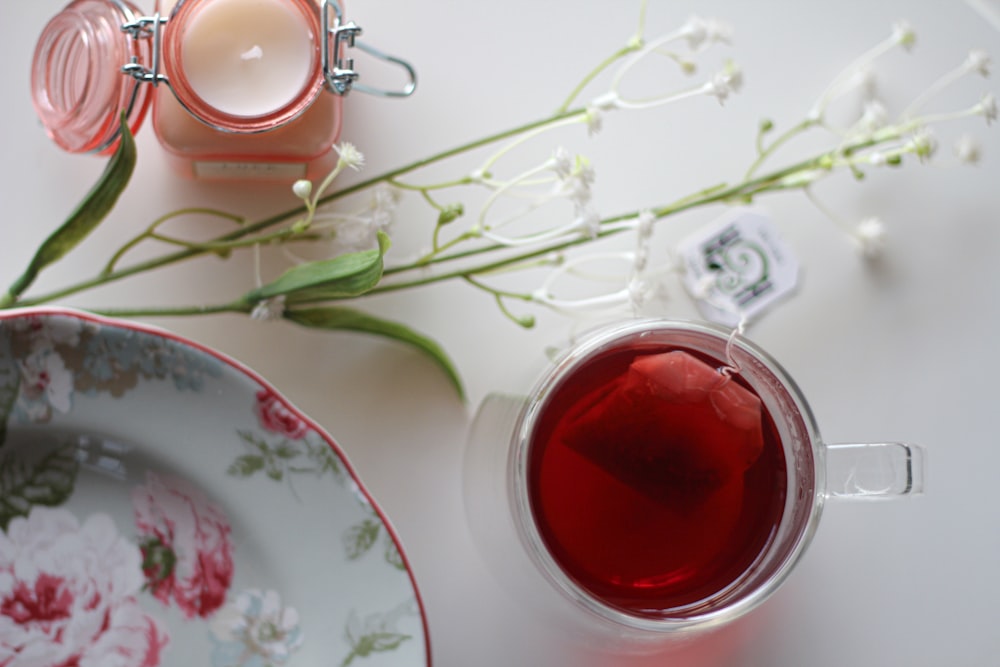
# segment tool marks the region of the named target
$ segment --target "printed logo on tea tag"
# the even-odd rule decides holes
[[[751,320],[794,291],[798,281],[799,265],[787,244],[780,238],[770,219],[758,212],[747,209],[737,209],[684,239],[678,249],[684,270],[683,282],[705,318],[727,326],[733,326]]]

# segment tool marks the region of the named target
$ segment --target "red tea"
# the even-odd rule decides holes
[[[696,602],[727,587],[746,571],[770,540],[781,518],[786,486],[785,459],[775,426],[757,395],[737,376],[722,372],[720,362],[687,350],[648,347],[608,351],[583,363],[557,385],[538,414],[529,449],[528,488],[534,518],[544,542],[556,561],[576,583],[608,604],[650,617],[670,608]]]

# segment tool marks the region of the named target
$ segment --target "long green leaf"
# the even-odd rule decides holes
[[[291,308],[285,311],[284,318],[307,327],[328,330],[345,330],[380,335],[415,347],[429,356],[446,374],[460,396],[464,398],[464,391],[460,377],[453,363],[440,345],[426,336],[418,333],[403,324],[381,319],[351,308],[337,307],[317,307],[313,308]]]
[[[135,141],[124,117],[121,123],[120,139],[118,147],[107,163],[101,177],[62,225],[41,244],[24,272],[0,299],[0,307],[12,304],[33,282],[41,270],[62,258],[92,232],[108,215],[125,189],[134,171],[137,157]]]
[[[383,270],[383,256],[389,245],[388,237],[379,232],[379,247],[375,249],[345,254],[331,259],[305,263],[291,268],[273,281],[248,293],[244,298],[251,304],[280,295],[285,295],[289,303],[358,296],[372,289],[381,278]]]

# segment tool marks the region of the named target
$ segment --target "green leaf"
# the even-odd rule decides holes
[[[353,641],[351,653],[341,662],[341,667],[349,665],[358,657],[364,658],[378,652],[386,652],[396,650],[405,640],[412,639],[410,635],[394,632],[383,631],[385,632],[373,632],[362,636]]]
[[[296,447],[288,442],[286,441],[281,443],[273,449],[274,456],[279,459],[288,460],[294,459],[299,457],[301,453]]]
[[[381,319],[351,308],[337,307],[317,307],[313,308],[296,308],[285,310],[284,318],[306,327],[328,330],[345,330],[380,335],[412,346],[425,353],[444,371],[459,395],[464,398],[464,391],[460,377],[453,363],[440,345],[431,339],[414,331],[403,324]]]
[[[379,522],[370,519],[366,519],[361,522],[349,528],[344,537],[344,542],[346,549],[347,557],[351,560],[356,560],[365,554],[373,547],[377,540],[380,532],[381,526]]]
[[[137,156],[134,139],[123,114],[118,147],[107,163],[101,177],[62,225],[40,245],[25,271],[0,299],[0,307],[11,304],[30,286],[41,270],[62,258],[92,232],[108,215],[125,189],[134,170]]]
[[[239,477],[249,477],[258,471],[262,470],[265,466],[265,462],[263,456],[251,455],[241,455],[231,464],[227,470],[228,474]]]
[[[394,540],[392,540],[390,535],[386,541],[384,552],[384,560],[390,565],[401,571],[406,571],[406,564]]]
[[[379,247],[375,249],[344,254],[332,259],[305,263],[293,267],[271,282],[248,293],[244,298],[250,304],[281,295],[285,295],[289,303],[357,296],[363,294],[377,285],[382,276],[383,268],[383,257],[389,246],[389,238],[379,231]]]
[[[14,453],[0,460],[0,528],[5,530],[12,519],[19,516],[27,516],[34,505],[55,506],[63,504],[73,492],[78,469],[78,464],[75,458],[76,449],[74,444],[67,444],[49,453],[37,461],[29,461],[24,457]]]

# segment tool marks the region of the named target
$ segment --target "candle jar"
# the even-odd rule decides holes
[[[151,106],[154,130],[174,169],[187,176],[203,179],[255,179],[288,181],[319,176],[333,165],[333,147],[341,132],[343,96],[353,88],[390,96],[407,96],[415,89],[415,75],[409,64],[354,41],[361,30],[353,23],[345,23],[341,6],[334,0],[196,0],[157,0],[154,16],[145,16],[127,0],[74,0],[47,24],[38,42],[33,60],[32,91],[35,108],[51,138],[69,152],[109,153],[117,144],[121,114],[135,133]],[[354,46],[404,67],[410,83],[401,91],[381,91],[354,83],[359,76],[343,53]]]

